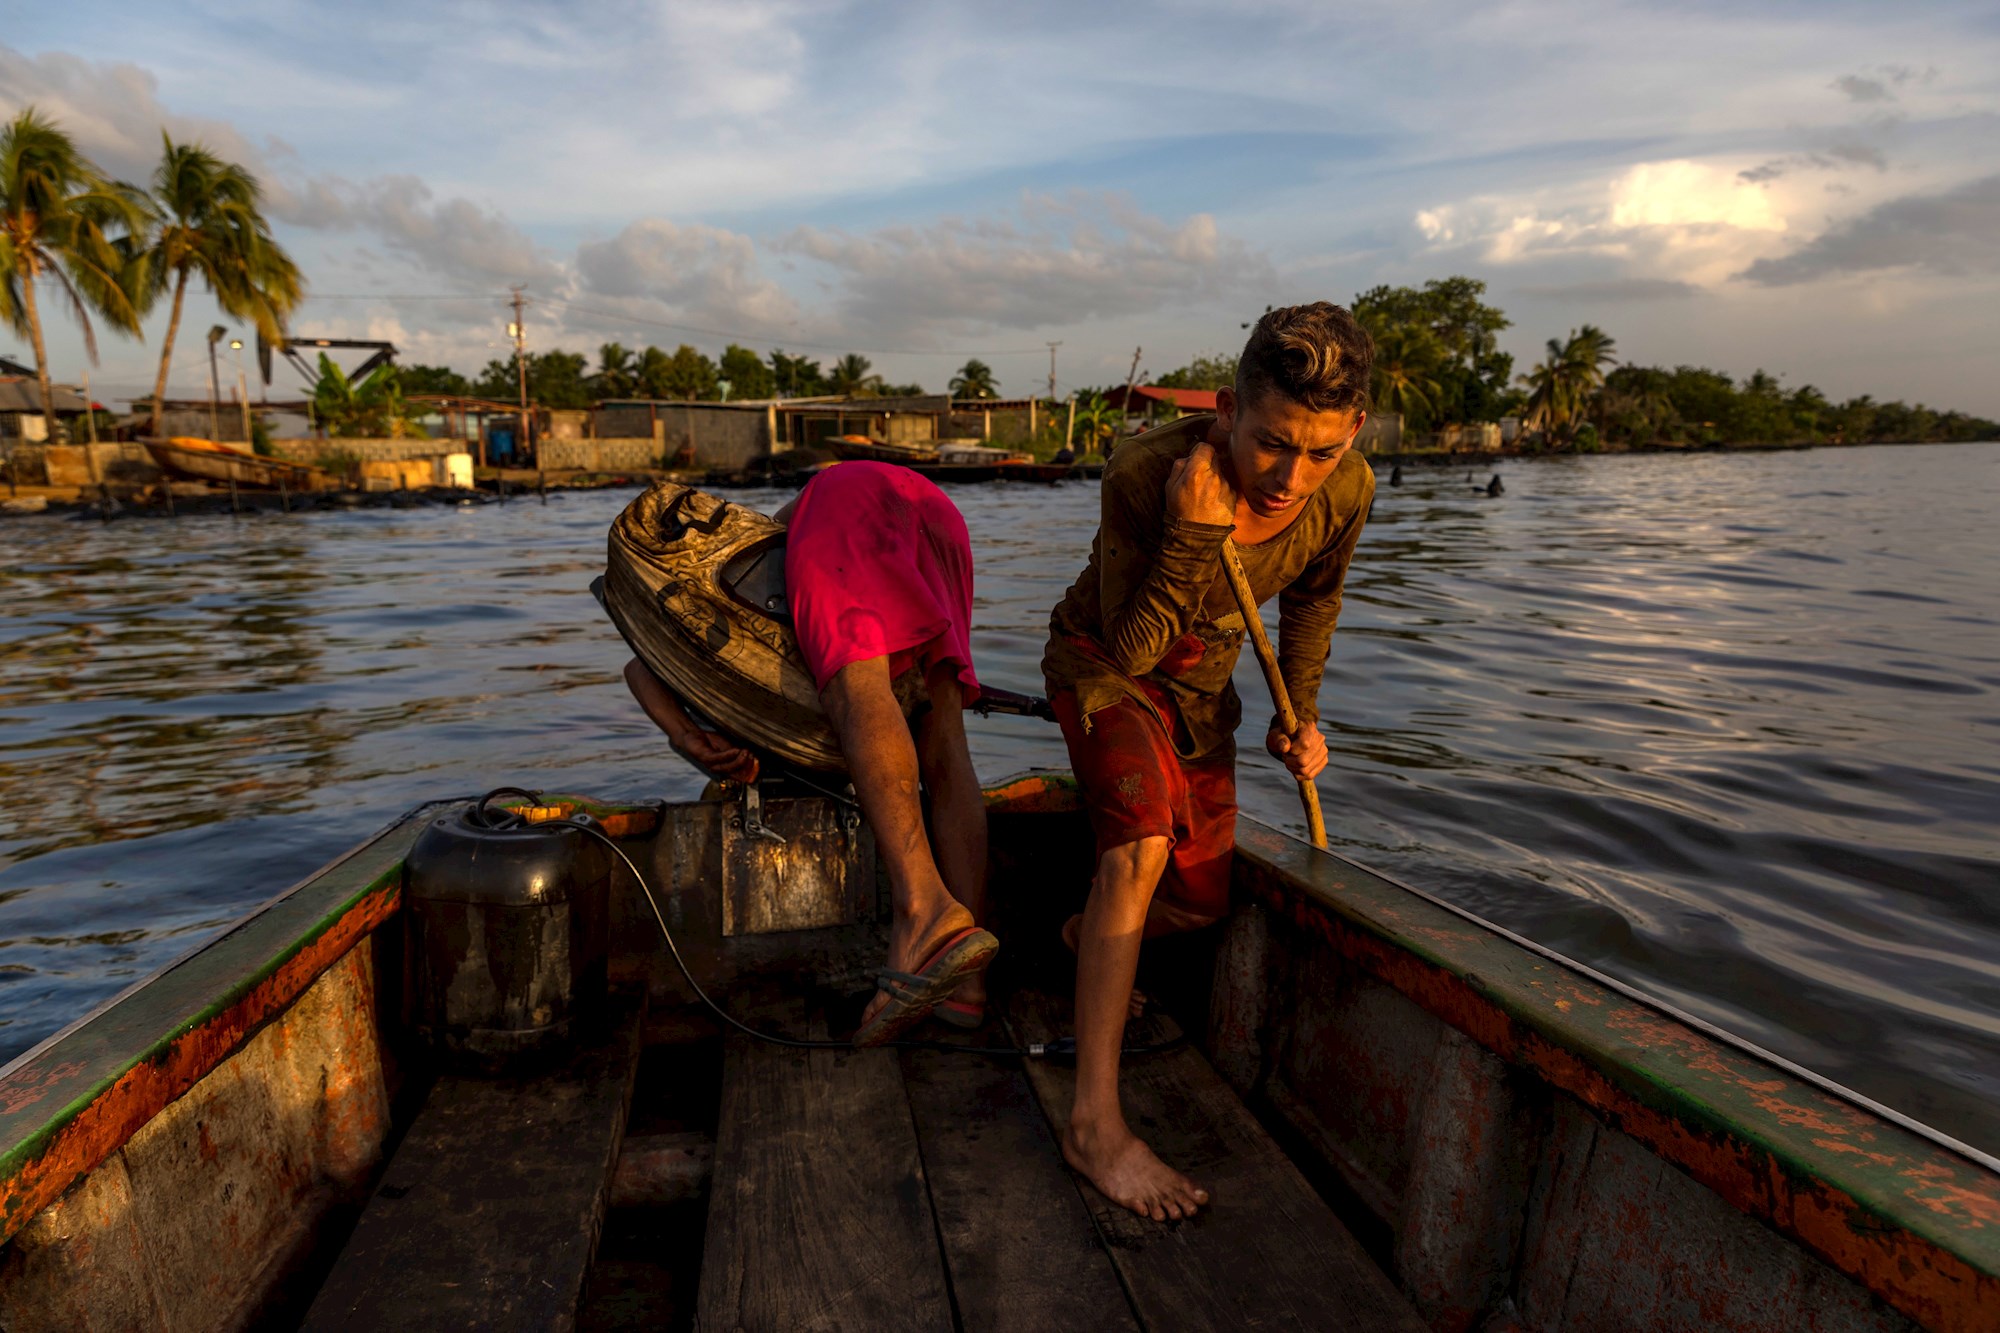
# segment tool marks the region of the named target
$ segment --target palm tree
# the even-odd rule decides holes
[[[991,366],[977,359],[970,359],[959,371],[948,386],[950,395],[955,398],[978,399],[999,397]]]
[[[1519,382],[1530,391],[1523,423],[1526,428],[1551,438],[1556,437],[1567,425],[1573,410],[1572,371],[1557,340],[1549,339],[1544,360],[1519,377]]]
[[[21,111],[0,132],[0,318],[30,338],[35,357],[48,438],[54,439],[53,395],[37,291],[38,279],[51,278],[81,328],[88,357],[97,360],[95,332],[90,317],[93,312],[121,331],[139,334],[145,276],[141,244],[147,219],[144,204],[132,187],[109,180],[81,154],[66,133],[31,107]]]
[[[303,280],[295,264],[273,238],[261,210],[261,187],[255,177],[239,166],[221,160],[199,144],[177,144],[163,131],[164,152],[152,180],[150,196],[158,224],[150,252],[149,276],[155,296],[172,286],[172,309],[163,342],[153,402],[152,429],[158,431],[170,365],[190,277],[199,275],[226,315],[253,323],[264,337],[274,341],[283,336],[285,319],[303,297]]]
[[[837,360],[828,376],[828,386],[833,393],[854,396],[868,396],[877,390],[882,382],[882,377],[872,372],[870,359],[857,353],[850,353]]]
[[[638,382],[638,364],[632,352],[616,342],[601,345],[599,371],[591,378],[596,397],[601,400],[626,398],[631,395]]]
[[[1573,382],[1587,393],[1601,386],[1605,377],[1605,367],[1616,364],[1615,341],[1598,326],[1587,324],[1573,332],[1562,352],[1563,359],[1571,366]]]
[[[1434,372],[1443,359],[1445,350],[1435,336],[1420,327],[1405,325],[1389,328],[1377,337],[1371,397],[1384,410],[1400,413],[1412,428],[1431,415],[1441,391]]]
[[[1615,341],[1599,327],[1587,324],[1573,331],[1567,341],[1548,339],[1544,360],[1518,379],[1521,384],[1531,390],[1524,425],[1553,439],[1566,439],[1588,409],[1605,380],[1606,367],[1616,363]]]

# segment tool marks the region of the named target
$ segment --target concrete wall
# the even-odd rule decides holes
[[[738,409],[706,404],[662,406],[659,418],[664,441],[664,452],[675,456],[685,448],[692,432],[694,458],[699,465],[740,468],[754,458],[773,451],[766,410],[746,408]]]
[[[539,460],[541,467],[551,470],[581,470],[597,472],[646,469],[660,466],[662,449],[661,444],[650,438],[608,438],[604,439],[545,439],[541,442]]]
[[[1371,411],[1356,440],[1355,447],[1366,453],[1396,453],[1403,447],[1403,422],[1400,413]]]
[[[1499,449],[1502,443],[1502,427],[1497,423],[1458,423],[1444,427],[1438,434],[1441,447],[1453,451],[1493,451]]]
[[[101,443],[96,444],[16,447],[20,479],[23,483],[84,487],[106,482],[116,485],[151,483],[160,473],[143,445],[132,443]]]
[[[771,429],[772,412],[765,406],[704,403],[663,402],[598,409],[594,421],[600,441],[638,439],[657,433],[653,459],[644,464],[626,460],[604,465],[617,468],[655,465],[662,456],[673,460],[684,452],[692,436],[694,461],[700,466],[741,467],[757,456],[784,449],[781,442],[774,451]]]
[[[272,447],[275,456],[305,463],[317,463],[329,454],[355,455],[364,461],[386,461],[436,457],[455,452],[470,451],[477,457],[477,445],[449,438],[339,438],[325,439],[312,438],[273,440]]]
[[[954,411],[945,418],[940,438],[981,440],[997,447],[1018,447],[1030,438],[1030,411],[1024,406],[986,411]],[[1047,412],[1037,410],[1034,417],[1037,424],[1047,419]]]

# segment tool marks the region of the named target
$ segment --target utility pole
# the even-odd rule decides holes
[[[212,326],[207,336],[207,342],[210,366],[210,421],[211,427],[210,440],[216,440],[219,436],[219,378],[217,368],[217,344],[228,332],[224,326]]]
[[[1061,341],[1052,341],[1047,343],[1050,354],[1050,365],[1048,381],[1048,395],[1053,403],[1057,396],[1056,355],[1056,349],[1061,345]]]
[[[1137,375],[1143,348],[1136,346],[1125,388],[1125,393],[1121,408],[1122,419],[1128,422],[1131,411],[1130,399]],[[1107,456],[1111,450],[1107,445]]]
[[[519,446],[524,452],[528,446],[529,427],[527,381],[525,359],[525,331],[523,313],[524,302],[522,286],[513,286],[511,303],[515,318],[508,328],[509,335],[514,340],[517,357],[517,372],[519,388]]]
[[[239,380],[239,398],[241,405],[243,439],[247,444],[253,441],[250,406],[247,395],[247,378],[243,360],[244,342],[240,339],[232,339],[230,346],[235,353]]]

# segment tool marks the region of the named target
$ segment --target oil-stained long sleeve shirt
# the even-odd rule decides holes
[[[1183,521],[1168,514],[1164,488],[1173,466],[1207,436],[1213,416],[1188,417],[1122,444],[1105,470],[1100,524],[1087,565],[1053,613],[1043,667],[1049,690],[1074,689],[1083,717],[1124,697],[1145,698],[1139,678],[1164,688],[1179,716],[1167,719],[1183,757],[1197,761],[1230,752],[1242,707],[1231,680],[1246,630],[1220,566],[1220,551],[1231,527]],[[1278,657],[1287,692],[1301,722],[1316,719],[1318,689],[1340,609],[1344,578],[1374,494],[1374,475],[1366,460],[1350,452],[1282,534],[1237,549],[1257,602],[1280,597]]]

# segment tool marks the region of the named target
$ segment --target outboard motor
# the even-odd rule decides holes
[[[570,1037],[600,1018],[605,1004],[612,860],[600,841],[567,823],[532,823],[523,814],[492,805],[502,795],[536,796],[520,789],[502,788],[471,805],[437,817],[421,832],[405,861],[405,896],[414,1024],[426,1041],[450,1063],[492,1069],[516,1069],[567,1049]]]

